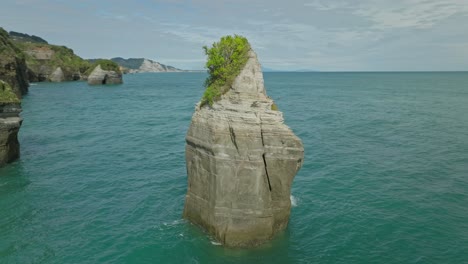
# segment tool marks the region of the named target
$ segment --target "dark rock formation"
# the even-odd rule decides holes
[[[103,70],[101,66],[102,65],[97,65],[88,77],[88,84],[92,85],[96,85],[117,84],[122,84],[123,82],[122,78],[122,74],[119,69],[113,70]]]
[[[24,55],[20,49],[14,45],[9,38],[8,33],[0,27],[0,79],[10,84],[13,90],[19,98],[20,97],[28,92],[29,83],[28,81],[27,68]]]
[[[0,167],[19,158],[20,154],[20,148],[17,136],[22,122],[22,120],[19,116],[21,109],[20,101],[16,95],[8,84],[0,80]]]
[[[250,50],[248,61],[227,92],[211,106],[198,104],[193,115],[191,124],[186,137],[186,160],[188,179],[188,188],[183,217],[204,228],[224,245],[232,247],[242,247],[256,245],[270,239],[279,231],[287,227],[291,208],[290,193],[292,181],[303,162],[304,152],[302,142],[283,122],[282,113],[276,110],[273,100],[266,95],[261,67],[254,52]]]

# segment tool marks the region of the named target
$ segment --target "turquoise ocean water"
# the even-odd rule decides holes
[[[294,204],[288,229],[270,243],[258,248],[246,250],[225,249],[197,228],[181,219],[186,189],[186,176],[184,154],[184,138],[196,103],[203,93],[202,85],[206,75],[201,73],[125,75],[125,85],[105,87],[90,87],[84,82],[34,84],[22,103],[24,122],[20,134],[22,156],[20,161],[0,169],[0,263],[458,263],[468,263],[468,73],[265,73],[266,89],[285,116],[286,122],[303,141],[306,153],[304,165],[296,177],[292,189]]]

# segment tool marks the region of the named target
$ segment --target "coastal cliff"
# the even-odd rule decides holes
[[[118,57],[110,59],[115,62],[124,68],[125,68],[126,73],[147,73],[168,72],[184,72],[183,70],[167,65],[148,59],[142,58],[132,58],[126,59]]]
[[[28,90],[29,84],[27,76],[27,66],[25,60],[25,54],[10,40],[8,33],[4,29],[0,27],[0,79],[8,83],[11,87],[14,92],[20,99],[22,95],[27,94]]]
[[[304,154],[302,142],[284,123],[283,116],[274,103],[266,94],[261,67],[256,55],[247,43],[246,52],[238,56],[246,56],[245,61],[240,60],[240,70],[231,81],[225,83],[214,92],[208,87],[204,97],[197,105],[186,138],[186,162],[188,178],[188,187],[183,217],[204,228],[220,242],[228,247],[243,247],[257,245],[269,240],[278,232],[287,227],[291,208],[290,193],[291,185],[294,177],[302,165]],[[218,69],[207,64],[210,76],[207,83],[218,83],[215,74],[219,72],[230,72],[230,69]],[[208,56],[216,48],[220,47],[222,43],[215,43],[212,49],[205,48]],[[235,52],[231,57],[226,57],[221,61],[234,61]]]
[[[15,46],[22,52],[27,67],[27,79],[31,82],[57,82],[82,80],[86,79],[85,73],[92,64],[76,55],[73,50],[64,46],[53,45],[41,38],[36,36],[11,31],[9,34],[10,39]]]
[[[51,82],[74,81],[85,79],[84,72],[89,69],[91,63],[89,63],[78,56],[74,54],[73,50],[63,46],[59,46],[41,43],[21,42],[14,43],[24,52],[28,70],[28,78],[30,82]]]
[[[1,166],[14,161],[20,157],[20,146],[18,140],[18,133],[23,120],[18,115],[21,111],[21,104],[19,99],[12,89],[9,84],[0,80],[0,166]]]

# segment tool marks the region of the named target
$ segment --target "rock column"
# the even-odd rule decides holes
[[[220,242],[229,247],[243,247],[257,245],[269,240],[278,232],[286,228],[289,220],[291,204],[290,197],[291,184],[303,161],[304,153],[302,142],[284,123],[282,114],[266,94],[261,67],[254,52],[250,51],[248,61],[226,94],[211,106],[197,104],[186,138],[186,162],[188,178],[188,188],[183,217],[204,228]]]

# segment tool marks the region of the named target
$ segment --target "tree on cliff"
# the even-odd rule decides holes
[[[202,105],[208,104],[211,105],[222,96],[221,95],[228,91],[230,86],[243,67],[244,67],[248,59],[248,53],[251,48],[248,40],[244,37],[237,35],[232,36],[225,36],[218,42],[213,43],[211,47],[204,46],[203,48],[208,58],[205,66],[207,69],[209,75],[205,82],[206,89],[202,101]]]

